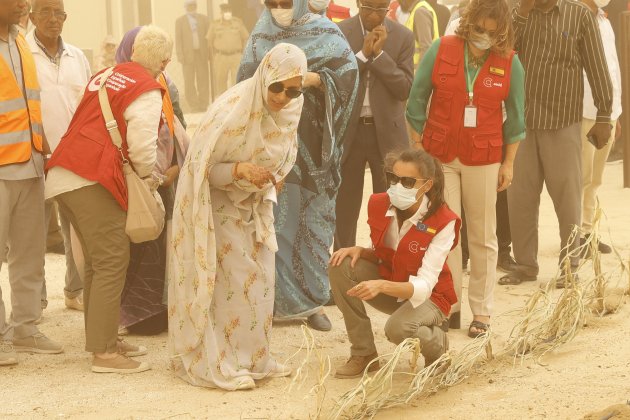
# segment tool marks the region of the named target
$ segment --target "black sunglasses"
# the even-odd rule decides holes
[[[400,177],[391,172],[385,171],[386,180],[388,185],[395,185],[401,183],[404,188],[408,189],[412,189],[415,185],[417,181],[427,181],[427,179],[408,177]]]
[[[293,7],[293,1],[281,1],[283,0],[277,1],[270,1],[268,0],[264,2],[265,6],[270,9],[289,9]]]
[[[278,94],[284,91],[286,96],[292,99],[295,99],[299,97],[303,94],[302,90],[295,88],[285,88],[283,82],[276,82],[269,85],[268,90],[275,94]]]

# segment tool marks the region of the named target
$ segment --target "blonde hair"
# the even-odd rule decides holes
[[[460,37],[466,40],[470,39],[472,28],[485,19],[492,19],[496,21],[497,27],[494,37],[496,43],[490,48],[493,52],[501,56],[507,56],[513,50],[515,39],[509,8],[505,0],[471,0],[463,12],[456,34]]]
[[[159,74],[162,70],[164,62],[170,59],[172,55],[173,43],[171,38],[166,31],[154,25],[148,25],[142,27],[134,41],[131,61],[135,62],[148,69],[155,74]]]

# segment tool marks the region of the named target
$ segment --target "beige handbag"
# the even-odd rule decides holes
[[[118,149],[121,155],[124,175],[128,193],[128,206],[125,232],[133,243],[139,243],[157,239],[163,230],[165,222],[165,209],[161,198],[157,191],[157,183],[151,180],[145,180],[140,178],[124,155],[122,149],[122,139],[117,122],[113,115],[105,87],[107,80],[113,71],[112,67],[104,73],[99,91],[99,100],[108,131],[113,143]]]

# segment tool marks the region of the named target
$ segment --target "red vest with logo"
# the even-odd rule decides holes
[[[474,96],[473,103],[477,109],[477,128],[464,128],[464,111],[469,102],[465,70],[464,47],[464,40],[456,36],[443,36],[441,40],[432,75],[433,92],[427,121],[423,134],[423,148],[444,163],[452,162],[456,157],[465,165],[475,166],[499,163],[502,159],[503,133],[503,117],[502,102],[507,99],[510,89],[511,66],[514,52],[510,53],[508,57],[502,57],[491,52],[481,68],[473,88]]]
[[[371,195],[368,205],[368,222],[371,232],[371,240],[377,256],[382,261],[379,265],[379,273],[383,279],[398,282],[407,282],[411,275],[416,275],[421,266],[425,253],[434,237],[438,233],[452,221],[456,221],[455,232],[456,236],[452,249],[458,244],[461,222],[457,215],[444,204],[435,213],[411,228],[400,241],[396,250],[387,247],[384,243],[384,237],[393,218],[385,216],[390,206],[390,199],[386,193]],[[457,298],[450,269],[445,261],[437,283],[433,289],[430,298],[447,317],[450,312],[451,306],[457,302]]]
[[[109,191],[125,211],[127,210],[127,190],[122,168],[122,161],[120,153],[114,145],[106,128],[99,101],[98,94],[103,72],[99,72],[90,82],[86,89],[82,100],[74,115],[69,127],[47,165],[47,170],[58,165],[86,179],[97,182]],[[164,95],[164,89],[140,64],[130,62],[117,65],[106,87],[111,107],[123,140],[123,154],[128,158],[126,135],[127,129],[124,113],[128,106],[142,94],[152,90],[160,90]],[[156,126],[156,136],[160,126]]]

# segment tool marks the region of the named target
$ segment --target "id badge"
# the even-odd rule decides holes
[[[465,107],[464,120],[464,127],[469,128],[476,128],[477,126],[477,107],[473,105],[468,105]]]

